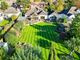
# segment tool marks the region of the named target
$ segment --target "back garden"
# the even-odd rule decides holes
[[[52,58],[54,55],[55,53],[55,56],[56,60],[60,60],[67,59],[67,57],[65,59],[64,57],[69,55],[70,51],[70,49],[68,49],[63,41],[63,39],[62,41],[59,37],[59,33],[56,32],[57,24],[52,22],[40,22],[38,23],[33,25],[25,26],[23,27],[19,36],[17,38],[15,34],[16,33],[10,32],[8,32],[6,36],[6,40],[13,45],[17,44],[18,42],[22,42],[28,44],[29,44],[35,48],[37,48],[40,52],[41,50],[42,57],[43,55],[43,60],[49,60],[54,58]],[[72,56],[76,59],[74,60],[79,60],[80,58],[75,52],[74,52]],[[68,57],[70,59],[72,59],[72,57]],[[50,53],[52,57],[48,57],[50,56]],[[10,39],[11,38],[13,39]]]

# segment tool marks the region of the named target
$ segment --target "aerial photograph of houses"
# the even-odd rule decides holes
[[[80,60],[80,0],[0,0],[0,60]]]

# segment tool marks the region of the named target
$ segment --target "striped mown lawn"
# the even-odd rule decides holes
[[[40,23],[28,26],[24,27],[24,28],[21,33],[21,35],[19,39],[19,41],[23,42],[30,43],[32,46],[37,47],[41,50],[44,58],[44,60],[48,60],[49,50],[51,42],[52,42],[56,45],[54,45],[56,49],[56,53],[59,54],[69,53],[69,50],[66,48],[60,43],[56,42],[58,39],[59,34],[56,32],[55,33],[56,25],[52,23],[40,22]],[[59,60],[58,56],[57,55],[57,60]],[[76,53],[75,56],[77,56]]]

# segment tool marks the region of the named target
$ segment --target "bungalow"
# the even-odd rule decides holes
[[[18,16],[20,13],[19,9],[16,9],[12,7],[9,7],[8,9],[4,11],[4,15],[9,16],[7,17],[11,17],[13,15]]]
[[[43,10],[37,13],[39,19],[47,19],[47,15],[48,13]]]
[[[73,6],[73,8],[72,6],[68,12],[69,15],[69,13],[72,14],[76,14],[77,7]]]
[[[63,13],[60,14],[56,12],[54,12],[48,16],[49,20],[50,18],[55,16],[56,18],[57,21],[59,18],[67,18],[67,15]]]
[[[48,14],[48,18],[55,16],[58,16],[58,13],[56,12],[51,13],[49,16]]]
[[[26,12],[25,17],[30,18],[35,18],[39,20],[42,19],[47,19],[47,14],[49,14],[42,9],[38,8],[33,8],[31,9],[30,10]]]
[[[67,14],[68,18],[68,20],[73,20],[74,17],[75,19],[75,14],[77,14],[77,9],[78,11],[77,7],[73,6],[74,7],[71,7]]]
[[[53,12],[53,13],[49,15],[49,19],[51,16],[56,16],[57,18],[57,19],[61,18],[65,18],[64,17],[69,19],[67,20],[74,20],[72,19],[76,17],[75,16],[76,12],[79,13],[79,9],[76,8],[78,7],[73,7],[75,6],[72,7],[69,9],[64,10],[58,13],[57,12]]]

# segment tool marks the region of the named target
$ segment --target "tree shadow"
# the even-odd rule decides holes
[[[42,38],[40,38],[36,41],[38,46],[42,47],[46,49],[50,49],[51,47],[51,42],[53,42],[60,43],[63,48],[64,46],[63,51],[61,51],[60,47],[59,49],[56,49],[56,50],[61,52],[60,54],[58,52],[57,55],[58,53],[58,58],[61,53],[62,54],[67,55],[67,53],[65,53],[64,48],[68,49],[67,48],[64,44],[63,42],[64,41],[59,38],[59,33],[56,32],[57,26],[57,24],[53,24],[55,23],[51,24],[47,25],[49,24],[44,24],[40,25],[42,24],[38,25],[40,24],[31,25],[31,27],[32,27],[38,30],[38,31],[35,32],[36,34],[37,35],[41,37]]]
[[[51,42],[50,42],[46,40],[40,39],[36,41],[38,46],[42,47],[46,49],[49,49],[51,46]]]
[[[56,32],[56,27],[57,29],[56,25],[39,25],[35,24],[37,25],[32,25],[32,27],[37,28],[35,29],[40,30],[36,32],[36,35],[40,36],[50,41],[54,41],[59,42],[59,38],[57,37],[59,37],[59,33]]]

